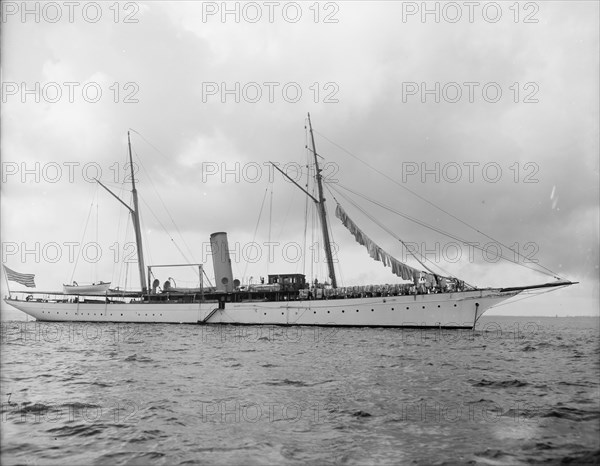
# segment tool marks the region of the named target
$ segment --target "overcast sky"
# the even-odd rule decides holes
[[[479,286],[509,286],[553,281],[552,277],[495,258],[493,244],[483,253],[367,202],[343,189],[347,188],[464,240],[484,245],[496,239],[563,277],[581,282],[579,286],[501,308],[503,313],[584,314],[598,311],[599,131],[599,11],[598,2],[438,3],[404,2],[238,2],[168,2],[78,3],[2,2],[2,197],[2,263],[21,273],[35,273],[38,290],[59,290],[64,282],[112,280],[114,286],[138,287],[136,263],[122,264],[131,253],[132,230],[126,209],[93,181],[96,176],[131,204],[127,174],[127,130],[131,130],[147,264],[203,262],[212,278],[212,264],[207,246],[211,232],[226,231],[234,251],[234,275],[245,283],[271,273],[305,273],[324,282],[326,273],[320,232],[305,226],[305,194],[267,166],[276,161],[304,186],[307,158],[306,114],[310,112],[327,187],[327,203],[341,285],[396,283],[398,277],[368,256],[334,215],[336,198],[365,233],[399,259],[407,257],[399,242],[360,212],[364,210],[405,242],[410,242],[443,270]],[[169,268],[156,273],[161,282],[172,276],[182,285],[193,284],[193,273]],[[305,240],[312,253],[298,252]],[[272,241],[273,263],[265,260]],[[308,220],[316,216],[309,205]],[[311,255],[320,263],[310,266]]]

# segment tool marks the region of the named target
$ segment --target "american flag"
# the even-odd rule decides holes
[[[23,285],[27,287],[36,287],[34,280],[35,274],[25,274],[16,272],[9,268],[3,265],[8,281],[14,281]]]

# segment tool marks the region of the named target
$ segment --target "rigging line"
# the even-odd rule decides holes
[[[147,202],[145,201],[143,197],[140,197],[142,201],[146,207],[148,209],[155,219],[163,229],[175,247],[182,256],[185,261],[189,264],[193,263],[191,262],[175,241],[173,237],[169,233],[167,229],[156,215]],[[194,268],[196,274],[199,275],[199,272]],[[149,253],[149,247],[147,247],[148,255]],[[147,240],[145,244],[148,244]]]
[[[280,227],[278,238],[284,237],[284,229],[289,226],[287,219],[288,219],[290,213],[293,209],[293,205],[295,201],[296,194],[296,190],[292,190],[287,203],[285,210],[285,214],[281,223],[281,229]],[[273,184],[271,187],[271,207],[269,225],[269,243],[271,240],[271,225],[273,194]],[[277,244],[282,247],[282,254],[283,260],[287,262],[287,255],[283,254],[283,252],[289,243],[283,245]],[[298,274],[298,269],[300,265],[300,261],[298,260],[294,262],[295,266],[294,272]],[[269,269],[267,266],[267,275]],[[309,196],[305,196],[307,200]]]
[[[527,260],[528,258],[485,233],[466,222],[432,202],[395,180],[385,173],[381,171],[364,161],[359,157],[353,154],[342,146],[332,141],[321,133],[316,130],[312,130],[332,144],[348,154],[365,165],[369,168],[393,182],[393,183],[406,190],[415,196],[439,210],[489,239],[512,251],[522,258]],[[539,266],[552,274],[556,278],[560,278],[557,273],[544,266],[540,265]],[[543,273],[539,269],[538,272]]]
[[[325,240],[323,236],[323,231],[322,218],[316,203],[314,203],[314,215],[315,219],[313,224],[315,227],[315,234],[318,239],[316,240],[316,244],[321,246],[317,250],[318,251],[316,258],[316,274],[322,278],[322,284],[332,279],[329,276],[329,268],[327,264],[327,255],[325,245]],[[317,193],[318,189],[315,182],[313,188],[313,193]],[[322,251],[324,255],[324,259],[322,262],[320,255],[320,251]]]
[[[155,277],[154,272],[151,268],[150,270],[150,274],[151,286],[152,284],[151,288],[154,288],[153,283],[156,279],[156,275]],[[160,285],[160,279],[157,288],[162,291],[162,289]]]
[[[126,225],[125,234],[126,241],[128,238],[132,240],[123,245],[123,253],[122,270],[124,267],[125,273],[125,289],[129,282],[134,283],[136,282],[135,278],[130,279],[130,274],[134,272],[135,268],[134,266],[130,271],[130,263],[137,263],[138,259],[137,241],[135,235],[135,229],[133,217],[128,210],[125,214],[125,221]],[[128,243],[134,245],[135,257],[125,256],[125,251]],[[132,205],[133,193],[129,192],[128,204]],[[130,234],[133,234],[133,238],[131,238]]]
[[[98,188],[97,183],[94,189],[94,193],[88,214],[81,237],[79,251],[76,257],[72,272],[71,278],[70,279],[69,284],[72,284],[74,276],[78,263],[79,257],[81,256],[83,249],[83,241],[85,238],[89,222],[93,209],[94,204],[96,201],[97,194],[98,192]]]
[[[318,218],[316,205],[313,202],[311,205],[311,248],[311,262],[310,260],[311,268],[311,286],[316,276],[320,271],[315,265],[315,260],[314,254],[316,245],[317,259],[317,266],[320,262],[319,258],[320,254],[320,248],[318,242],[316,241],[317,229]],[[315,188],[314,183],[312,191],[315,195]]]
[[[125,277],[124,278],[124,289],[127,290],[127,285],[129,281],[129,275],[130,271],[129,266],[131,260],[129,256],[125,257],[125,248],[127,244],[136,244],[132,241],[130,242],[126,242],[123,246],[123,256],[120,262],[121,265],[119,275],[119,285],[121,282],[121,276]],[[130,222],[126,222],[125,235],[126,241],[129,234],[130,228]],[[134,248],[134,252],[135,250],[137,254],[137,249]],[[119,250],[119,255],[121,252]]]
[[[285,213],[285,217],[284,215],[283,220],[279,233],[279,237],[282,237],[284,229],[287,225],[287,219],[291,210],[292,210],[292,205],[295,200],[296,192],[297,190],[293,189],[290,195],[289,196],[289,201],[286,208]],[[271,203],[273,194],[272,187],[271,188]],[[271,236],[270,231],[269,230],[269,240]],[[271,209],[270,215],[272,215],[272,211]],[[305,197],[308,199],[308,196]]]
[[[289,226],[287,219],[288,219],[290,213],[293,209],[293,203],[294,205],[297,190],[293,189],[289,197],[285,210],[285,214],[281,223],[281,227],[279,231],[278,239],[284,237],[284,229]],[[298,272],[298,267],[301,265],[299,260],[295,262],[295,272]],[[273,197],[273,185],[271,188],[271,204]],[[271,237],[270,228],[269,230],[269,242]],[[272,215],[272,204],[271,206],[270,219]],[[271,226],[271,219],[269,222],[269,229]],[[305,196],[306,200],[309,200],[308,196]],[[268,267],[267,272],[268,274]]]
[[[96,202],[96,235],[95,240],[96,244],[99,244],[98,239],[99,241],[99,208],[98,199]],[[98,262],[97,260],[94,264],[93,276],[96,277],[91,280],[92,284],[96,279],[97,281],[98,273]]]
[[[151,248],[150,249],[148,238],[146,234],[147,229],[145,227],[145,220],[140,215],[140,230],[143,237],[143,242],[146,246],[146,254],[149,259],[149,263],[153,263],[154,261],[152,257]],[[139,197],[137,199],[141,199],[144,204],[152,214],[156,217],[147,203],[145,202],[143,198]],[[137,259],[139,263],[140,258],[138,254]]]
[[[415,255],[415,251],[408,247],[406,243],[394,232],[376,219],[346,196],[341,193],[340,194],[381,228],[401,243],[406,252],[410,255],[427,271],[436,276],[444,276],[447,278],[451,278],[460,280],[468,286],[472,288],[478,288],[474,285],[469,283],[464,280],[460,279],[455,275],[451,273],[440,265],[428,259],[426,256],[419,252],[418,251],[420,258]],[[433,266],[438,268],[442,273],[437,273],[424,263],[429,261]]]
[[[420,225],[456,240],[472,246],[476,248],[477,247],[462,239],[417,219],[402,213],[380,203],[350,189],[340,184],[338,186],[364,199],[389,211]],[[411,249],[406,246],[403,242],[403,245],[412,256],[419,260],[413,253]],[[400,241],[403,241],[392,232],[391,234]],[[427,258],[420,253],[422,260],[427,260]],[[353,205],[363,211],[360,207],[353,203]],[[345,199],[349,199],[341,193],[340,193]],[[477,248],[481,249],[483,252],[483,248]],[[338,193],[340,192],[336,189]]]
[[[210,287],[214,286],[213,285],[211,281],[210,280],[210,279],[205,270],[203,266],[202,269],[203,273],[207,280]]]
[[[322,262],[320,254],[325,251],[325,246],[321,242],[323,239],[322,235],[321,218],[317,204],[313,202],[312,206],[313,214],[312,224],[313,236],[313,255],[316,250],[316,256],[313,256],[312,260],[313,270],[313,281],[323,275],[323,271]],[[313,182],[312,189],[312,193],[316,198],[318,191],[317,183]],[[312,169],[316,174],[316,168],[313,162]],[[327,277],[327,272],[324,273]]]
[[[146,256],[149,260],[149,264],[154,262],[149,244],[148,238],[146,234],[147,229],[145,227],[145,219],[141,216],[139,216],[140,228],[140,233],[142,237],[142,249],[145,245],[146,249],[145,252]],[[130,262],[135,262],[139,264],[141,254],[143,254],[143,251],[139,251],[137,247],[137,239],[135,242],[136,246],[135,250],[136,254],[136,260]],[[156,217],[149,206],[144,200],[143,198],[139,197],[151,213]],[[132,205],[133,193],[130,193],[130,197],[129,204]],[[129,261],[127,261],[126,266],[127,274],[129,271]],[[132,279],[132,282],[137,282],[140,277]],[[132,217],[132,227],[134,222]],[[140,285],[142,287],[144,286],[141,282]],[[133,216],[132,212],[129,216]],[[146,277],[145,273],[143,277]],[[160,223],[158,219],[156,220]]]
[[[360,197],[404,218],[429,229],[467,245],[475,249],[477,249],[487,254],[487,249],[472,242],[467,241],[457,236],[405,214],[398,211],[375,200],[371,199],[344,186],[340,185],[339,186],[355,194]],[[496,257],[529,269],[542,274],[556,278],[556,276],[544,271],[531,266],[527,265],[509,257],[505,256],[502,249],[500,249],[500,254],[496,254]]]
[[[268,239],[269,245],[271,244],[272,218],[273,204],[273,183],[271,183],[270,186],[269,212]],[[267,264],[267,276],[269,273],[269,268],[270,264],[273,259],[274,258],[268,257]],[[269,246],[269,255],[271,250]],[[287,218],[287,213],[286,216]]]
[[[178,233],[183,243],[188,250],[188,252],[194,261],[195,263],[194,255],[191,250],[189,246],[186,242],[177,225],[174,221],[169,211],[157,190],[150,176],[137,152],[134,147],[133,152],[135,153],[136,157],[140,164],[157,195],[162,205]],[[132,128],[128,129],[138,135],[159,154],[166,159],[169,160],[169,158],[154,145],[148,140],[140,133]]]
[[[123,289],[127,291],[127,287],[129,280],[129,263],[130,259],[128,255],[125,254],[127,245],[132,243],[137,244],[134,242],[128,242],[129,236],[130,226],[133,227],[133,218],[130,223],[131,214],[130,211],[125,211],[121,209],[119,217],[118,236],[120,239],[121,225],[123,222],[125,226],[123,235],[124,241],[123,246],[119,245],[116,254],[118,259],[117,261],[120,265],[118,275],[118,282],[120,286],[122,282],[122,277],[124,277]],[[124,198],[125,186],[125,181],[123,181],[119,187],[120,189],[120,198]],[[129,194],[128,204],[131,205],[132,201],[132,193]],[[137,254],[137,248],[135,250]]]
[[[308,213],[309,203],[309,197],[305,195],[304,223],[303,242],[302,274],[306,275],[306,262],[307,240]],[[305,187],[308,192],[310,177],[310,173],[308,169],[308,159],[309,155],[306,151],[307,161],[307,178]],[[305,141],[306,139],[306,130],[305,132]]]
[[[333,234],[333,229],[331,223],[331,214],[326,217],[328,224],[329,228],[329,232],[331,240],[331,244],[333,245],[332,257],[334,254],[334,268],[337,264],[337,270],[341,280],[341,284],[345,283],[341,272],[342,268],[339,265],[339,253],[340,249],[339,245],[335,241]],[[329,189],[328,190],[332,195],[335,198]]]
[[[127,239],[129,232],[130,226],[130,222],[126,221],[125,224],[125,230],[124,234],[125,242],[122,249],[123,253],[122,259],[123,260],[119,260],[120,266],[119,271],[118,280],[117,280],[120,285],[122,277],[123,275],[125,279],[124,289],[126,289],[128,279],[129,267],[129,257],[125,258],[125,246],[128,244],[136,244],[133,242],[128,243]],[[119,259],[121,259],[121,247],[119,247],[117,252]],[[126,215],[129,216],[129,214]]]
[[[111,283],[116,283],[114,282],[120,283],[120,274],[118,274],[115,280],[115,276],[117,273],[117,269],[121,269],[120,268],[122,264],[120,266],[120,261],[116,260],[113,261],[113,262],[111,278]],[[118,245],[119,247],[119,243],[118,240],[120,239],[121,225],[122,217],[120,214],[118,217],[117,230],[117,234],[116,236],[117,240],[116,244],[117,246],[117,250],[119,250]],[[122,193],[118,193],[121,194],[122,196]]]
[[[170,160],[170,158],[159,149],[147,139],[139,132],[132,128],[128,128],[128,130],[135,133],[149,145],[158,153],[167,160],[171,161]]]
[[[369,214],[363,209],[345,195],[334,188],[333,189],[337,192],[355,207],[365,215],[369,218],[381,228],[393,237],[398,240],[410,255],[421,265],[427,270],[431,273],[435,275],[440,275],[429,268],[425,263],[423,262],[429,260],[420,253],[422,260],[419,259],[410,248],[406,245],[404,241],[392,231]],[[450,278],[457,278],[439,265],[434,263],[432,263]],[[465,282],[469,286],[473,287],[473,285]]]
[[[268,193],[269,187],[268,185],[266,189],[265,187],[265,191],[261,205],[257,221],[254,232],[253,237],[252,243],[254,244],[255,242],[257,231],[260,224],[260,221],[262,214],[266,198]],[[244,270],[243,277],[246,277],[247,270],[248,266],[248,262],[247,260],[245,266]]]
[[[501,304],[496,305],[491,307],[490,309],[493,309],[504,306],[504,305],[513,304],[519,301],[532,298],[538,296],[555,291],[562,288],[565,288],[570,285],[561,286],[552,288],[544,291],[539,291],[537,292],[532,289],[528,296],[524,296],[514,300],[508,300]]]
[[[187,249],[188,252],[191,257],[193,262],[197,262],[191,249],[187,243],[178,226],[175,222],[170,212],[159,193],[148,171],[142,161],[135,148],[133,150],[136,157],[145,173],[157,196],[178,234],[182,242]],[[139,132],[133,128],[129,128],[129,130],[135,133],[159,154],[167,160],[171,159]],[[171,240],[188,263],[192,263],[190,261],[181,250],[172,237],[170,237]],[[166,232],[166,229],[158,219],[158,217],[153,213],[154,216],[161,225]],[[144,202],[147,207],[149,205]],[[196,274],[199,275],[199,274],[196,270]]]
[[[306,275],[307,240],[308,223],[309,207],[309,197],[305,196],[304,223],[303,239],[302,260],[302,274]],[[308,150],[308,133],[305,121],[305,155],[306,159],[305,160],[307,172],[306,173],[306,181],[305,188],[308,193],[310,181],[310,154]]]
[[[116,269],[118,268],[117,283],[121,284],[121,278],[123,274],[123,269],[125,266],[122,260],[120,260],[121,248],[118,241],[121,237],[122,224],[125,223],[125,231],[124,233],[125,245],[127,241],[127,236],[129,229],[129,222],[127,221],[129,216],[129,212],[125,213],[124,209],[120,209],[119,219],[117,227],[117,247],[116,256],[118,260],[114,260],[113,273],[113,277],[117,273]],[[122,198],[125,190],[125,181],[120,184],[119,198]],[[125,273],[125,282],[127,282],[127,276]],[[125,220],[123,223],[123,218]],[[117,263],[119,265],[117,268]]]
[[[128,290],[127,289],[127,285],[128,283],[127,279],[129,267],[129,263],[126,264],[125,280],[124,287],[124,291]]]
[[[417,219],[406,214],[404,214],[398,211],[375,200],[374,200],[340,184],[336,185],[380,207],[404,218],[443,235],[456,240],[476,249],[480,250],[483,252],[488,251],[472,242],[469,242],[459,237]],[[532,267],[504,255],[502,250],[500,250],[500,254],[495,254],[499,258],[508,261],[542,274],[556,277],[556,275]],[[502,246],[502,242],[497,244]],[[508,248],[510,250],[514,252],[512,249]]]
[[[164,209],[176,230],[182,242],[187,249],[188,253],[192,259],[192,262],[196,262],[194,256],[194,255],[174,220],[169,211],[158,191],[143,163],[136,150],[132,149],[135,154],[136,158],[140,164],[146,175],[146,176],[155,192],[163,208]]]
[[[124,232],[123,236],[124,240],[123,249],[117,242],[117,258],[116,262],[120,264],[118,272],[118,277],[117,282],[120,286],[123,282],[123,288],[126,292],[128,284],[129,266],[128,258],[125,258],[125,249],[127,242],[130,225],[129,219],[130,217],[130,211],[125,212],[121,208],[119,211],[119,218],[117,230],[117,239],[121,238],[121,230],[123,222],[124,224]],[[123,198],[126,188],[125,176],[120,184],[118,193],[121,200]],[[126,146],[123,151],[124,167],[127,167],[127,163],[129,162],[129,151]],[[121,251],[123,251],[123,257],[121,257]],[[133,220],[132,218],[131,226],[133,226]],[[128,203],[131,204],[131,198]],[[124,282],[121,281],[124,276]]]

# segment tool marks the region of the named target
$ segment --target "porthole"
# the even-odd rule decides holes
[[[409,310],[409,306],[407,306],[406,309]]]
[[[425,309],[425,306],[422,306],[423,309]]]
[[[356,312],[358,313],[359,311],[357,308]]]
[[[440,305],[436,306],[439,308],[440,308]]]
[[[342,310],[342,313],[346,312],[344,311],[346,310]]]
[[[392,306],[391,310],[394,311],[394,308]]]
[[[457,304],[454,304],[454,307],[457,307]]]

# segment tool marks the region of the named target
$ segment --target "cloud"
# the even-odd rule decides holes
[[[171,239],[184,240],[198,259],[211,232],[227,230],[232,242],[268,241],[270,223],[271,240],[304,242],[305,199],[300,191],[268,166],[270,160],[286,166],[311,164],[304,116],[311,112],[318,152],[329,165],[325,173],[350,188],[465,239],[484,243],[490,240],[405,190],[403,186],[506,245],[534,243],[539,261],[564,276],[598,280],[598,4],[542,4],[532,17],[538,22],[524,23],[527,10],[514,22],[514,11],[502,4],[502,18],[494,24],[477,12],[470,23],[466,11],[457,23],[414,15],[402,21],[405,2],[378,4],[344,1],[316,11],[303,4],[301,19],[295,23],[275,12],[271,23],[265,8],[260,21],[250,23],[248,10],[235,23],[234,16],[207,15],[201,2],[149,2],[122,13],[116,23],[107,3],[100,21],[92,23],[77,15],[71,24],[65,15],[59,23],[24,21],[10,17],[3,26],[2,185],[2,242],[26,246],[51,241],[78,241],[93,198],[112,206],[99,209],[99,231],[106,235],[105,250],[115,241],[128,242],[124,226],[128,212],[93,184],[95,174],[130,202],[127,192],[127,132],[130,128],[148,245],[157,261],[182,260]],[[379,263],[373,264],[333,216],[336,192],[326,193],[334,237],[341,247],[340,264],[346,281],[356,282],[365,277],[382,282],[394,279]],[[18,269],[37,269],[41,284],[50,288],[71,276],[73,263],[15,254],[3,258]],[[453,273],[463,273],[481,285],[517,279],[537,281],[526,268],[522,273],[485,262],[448,265]],[[430,243],[452,241],[361,200],[363,206],[406,241]],[[364,228],[393,253],[402,253],[399,243],[362,219]],[[240,265],[240,274],[264,276],[265,264]],[[24,82],[34,93],[5,93],[7,83],[20,86]],[[283,260],[277,266],[297,271],[303,266]],[[111,261],[97,266],[107,274],[117,270]],[[63,92],[59,102],[51,102],[55,87]],[[136,24],[123,22],[127,13],[135,13]],[[308,228],[310,243],[321,234]],[[35,102],[35,83],[40,83],[39,102]],[[361,159],[397,183],[368,168]],[[97,87],[103,94],[92,104]],[[502,97],[493,104],[498,88]]]

